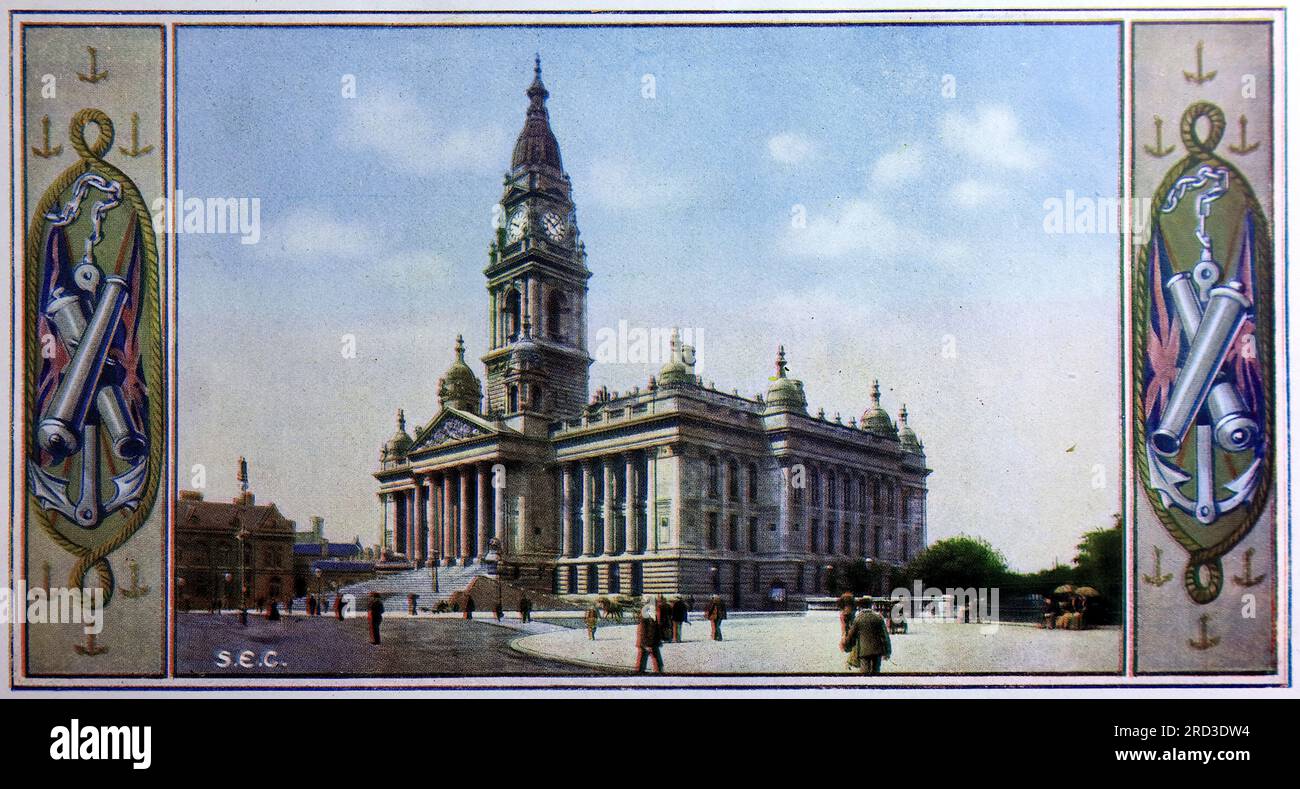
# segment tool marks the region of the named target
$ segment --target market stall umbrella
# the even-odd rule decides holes
[[[1074,593],[1080,595],[1087,597],[1096,597],[1100,596],[1100,592],[1091,586],[1081,586],[1074,590]]]
[[[1053,594],[1070,594],[1075,592],[1075,587],[1070,584],[1063,584],[1054,589]]]

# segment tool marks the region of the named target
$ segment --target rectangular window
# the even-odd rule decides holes
[[[738,502],[740,497],[740,487],[739,470],[738,465],[733,461],[728,462],[728,499],[733,502]]]
[[[708,462],[707,479],[707,494],[709,498],[717,498],[719,489],[719,468],[717,458],[710,458]]]
[[[711,549],[716,549],[718,544],[718,513],[710,511],[707,515],[707,533],[706,535],[707,547]]]
[[[758,525],[759,521],[757,517],[750,517],[748,525],[748,543],[747,547],[750,552],[758,552],[759,548],[758,543]]]
[[[732,514],[729,518],[728,529],[728,550],[735,551],[739,549],[738,542],[739,538],[738,531],[738,516]]]

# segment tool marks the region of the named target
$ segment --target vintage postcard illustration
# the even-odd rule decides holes
[[[123,13],[89,7],[10,10],[12,447],[6,619],[10,688],[256,689],[788,688],[1290,686],[1289,431],[1282,10],[1262,9],[649,11],[230,8],[174,10],[145,3]]]

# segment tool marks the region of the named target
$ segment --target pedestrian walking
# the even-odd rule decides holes
[[[672,642],[672,608],[663,595],[658,595],[656,599],[656,613],[655,618],[660,630],[660,638],[661,642]]]
[[[266,617],[268,621],[281,621],[281,616],[278,603],[272,600],[267,610]]]
[[[334,611],[336,618],[340,621],[344,620],[344,614],[343,595],[339,593],[336,593],[334,601]]]
[[[494,605],[494,609],[493,609],[495,617],[498,622],[502,621],[504,617],[504,610],[502,605],[499,601]]]
[[[380,644],[380,631],[384,610],[382,600],[378,594],[372,594],[368,610],[368,622],[369,626],[371,643],[375,645]]]
[[[655,618],[656,606],[653,602],[649,602],[642,608],[637,633],[637,648],[638,654],[637,673],[645,673],[648,659],[652,658],[654,662],[656,673],[664,673],[663,662],[660,647],[661,641],[659,624]]]
[[[595,640],[595,636],[599,620],[600,612],[595,605],[588,607],[584,615],[584,620],[590,640]]]
[[[714,594],[711,599],[705,611],[706,618],[711,622],[712,639],[718,641],[722,640],[721,624],[727,617],[727,610],[726,605],[720,595]]]
[[[846,636],[853,621],[856,615],[856,607],[854,599],[851,594],[846,594],[841,597],[840,606],[841,636],[842,639]]]
[[[531,620],[532,601],[525,595],[520,597],[519,606],[521,621],[525,623],[532,621]]]
[[[682,597],[678,596],[674,600],[671,607],[672,629],[672,641],[679,644],[682,640],[682,631],[683,625],[687,623],[689,619],[689,609],[686,603]]]
[[[871,608],[869,598],[861,600],[861,607],[841,642],[841,649],[848,653],[848,665],[864,674],[879,674],[882,660],[891,658],[891,642],[883,617]]]
[[[473,615],[476,609],[476,605],[472,596],[467,595],[465,600],[464,617],[467,620],[473,620]]]

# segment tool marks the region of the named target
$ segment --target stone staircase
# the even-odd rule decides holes
[[[440,602],[448,600],[454,593],[464,591],[475,578],[488,573],[488,568],[478,563],[468,566],[443,566],[437,568],[438,592],[433,591],[433,568],[423,567],[380,576],[345,586],[337,590],[339,595],[354,595],[357,613],[364,613],[372,594],[379,594],[384,601],[386,610],[393,613],[407,611],[408,594],[418,595],[417,608],[423,610],[432,609]],[[326,602],[329,612],[333,610],[335,593],[326,593]],[[295,610],[305,610],[305,601],[300,598],[295,604]]]

